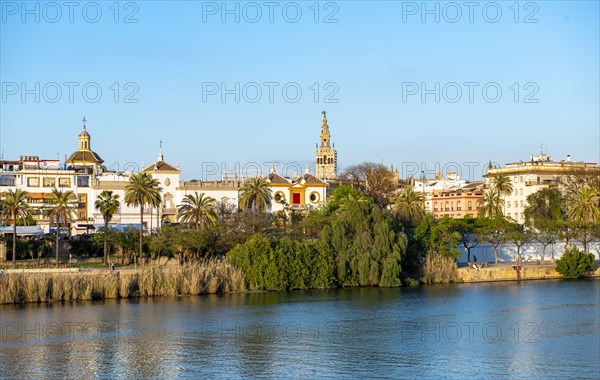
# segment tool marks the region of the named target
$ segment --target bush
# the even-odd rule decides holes
[[[289,238],[270,238],[259,234],[255,235],[243,244],[239,244],[227,254],[228,260],[245,274],[250,289],[279,290],[317,288],[326,288],[336,286],[367,286],[396,287],[401,285],[402,261],[406,250],[407,238],[385,211],[373,203],[363,200],[347,199],[341,203],[335,215],[323,224],[320,240],[293,240]]]
[[[244,273],[250,289],[279,290],[317,288],[327,288],[335,285],[335,261],[331,247],[321,242],[312,242],[294,241],[288,238],[276,238],[270,239],[264,235],[256,234],[245,243],[238,245],[227,254],[227,260]]]
[[[561,258],[556,261],[556,271],[564,276],[574,278],[582,277],[587,272],[593,270],[595,257],[594,254],[587,254],[580,250],[574,246],[570,246],[565,251]]]

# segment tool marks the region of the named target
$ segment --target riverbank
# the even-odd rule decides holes
[[[155,266],[138,269],[123,269],[112,271],[105,269],[66,268],[56,269],[21,269],[0,271],[0,304],[107,299],[165,296],[195,295],[242,292],[247,290],[242,272],[223,260],[211,260],[185,267],[167,266]],[[483,268],[462,267],[457,269],[457,283],[522,281],[531,280],[552,280],[566,278],[555,271],[555,264],[539,265],[523,265],[518,271],[507,263]],[[595,270],[584,277],[593,278],[600,278],[600,265],[596,264]]]
[[[100,269],[39,269],[5,270],[0,275],[0,304],[60,301],[69,301],[160,296],[195,295],[244,291],[244,275],[237,269],[222,260],[211,260],[189,266],[179,267],[150,267],[137,270],[127,269],[113,271]]]
[[[458,282],[466,283],[485,282],[517,281],[536,280],[564,279],[565,277],[555,270],[555,263],[543,265],[531,265],[527,264],[518,267],[518,269],[511,264],[503,264],[476,269],[472,267],[464,267],[458,268]],[[595,269],[584,277],[591,278],[596,277],[600,278],[600,265],[596,264]]]

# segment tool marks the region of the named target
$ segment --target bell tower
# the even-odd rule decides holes
[[[335,178],[337,174],[337,153],[334,148],[334,144],[331,143],[331,137],[325,111],[322,111],[323,118],[320,137],[320,145],[317,145],[316,154],[316,177],[322,180],[325,180]]]

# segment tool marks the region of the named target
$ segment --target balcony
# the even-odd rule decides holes
[[[559,181],[557,180],[543,180],[539,181],[525,181],[525,185],[528,186],[557,186],[559,185]]]
[[[302,210],[307,210],[309,209],[309,205],[307,204],[292,204],[291,206],[290,204],[290,209],[293,210],[301,211]]]

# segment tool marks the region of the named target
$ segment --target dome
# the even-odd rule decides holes
[[[79,137],[90,137],[89,133],[86,131],[86,127],[84,124],[83,129],[83,130],[79,135]]]

